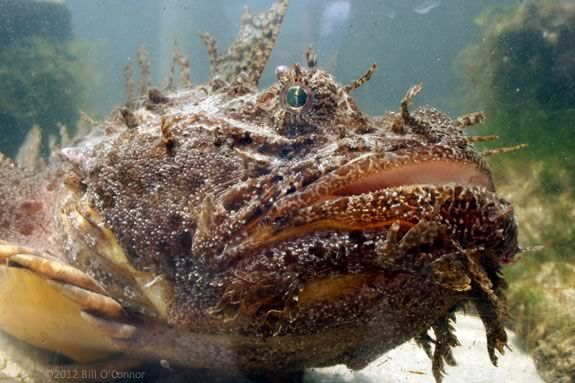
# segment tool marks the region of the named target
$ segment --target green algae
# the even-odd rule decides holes
[[[547,382],[570,382],[575,380],[575,208],[575,138],[575,4],[570,0],[531,0],[507,7],[489,9],[476,18],[476,24],[482,31],[480,39],[460,53],[455,65],[465,84],[462,109],[484,109],[488,117],[485,126],[475,129],[474,134],[491,134],[499,136],[498,147],[526,143],[530,146],[521,152],[493,158],[489,161],[501,194],[514,203],[519,225],[521,246],[528,249],[517,263],[506,268],[505,274],[508,281],[510,310],[514,319],[512,326],[520,337],[524,348],[534,356],[539,372]]]
[[[79,117],[79,110],[84,109],[87,104],[87,94],[95,83],[94,68],[89,63],[89,45],[72,39],[70,15],[64,4],[6,0],[2,3],[3,10],[0,20],[1,29],[7,31],[0,39],[0,119],[0,151],[14,156],[26,133],[35,125],[41,126],[45,145],[49,135],[56,135],[62,124],[73,131]]]
[[[462,108],[466,109],[479,107],[486,111],[488,117],[485,132],[499,135],[503,144],[527,143],[531,146],[529,153],[530,157],[545,159],[566,160],[566,155],[575,149],[575,142],[572,138],[575,128],[575,43],[575,3],[569,0],[531,0],[510,7],[489,9],[476,19],[476,23],[483,32],[481,38],[461,52],[456,63],[456,68],[465,83]]]
[[[505,276],[509,284],[508,295],[513,328],[520,338],[523,348],[534,357],[540,374],[547,382],[572,382],[575,378],[575,227],[575,194],[572,171],[559,165],[539,160],[522,161],[515,158],[498,162],[494,173],[500,187],[500,193],[514,203],[519,226],[520,242],[525,249],[518,262],[505,268]]]

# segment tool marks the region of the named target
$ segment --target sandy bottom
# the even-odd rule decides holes
[[[454,355],[458,363],[455,367],[447,367],[443,383],[545,383],[537,374],[534,362],[528,355],[520,351],[515,334],[509,330],[512,352],[508,351],[499,360],[499,367],[495,367],[491,364],[488,356],[483,325],[477,317],[459,315],[457,319],[456,329],[457,335],[462,345],[454,349]],[[328,382],[337,383],[435,383],[431,370],[431,363],[424,351],[413,342],[409,342],[393,350],[372,363],[361,371],[353,372],[342,365],[326,368],[308,370],[304,376],[304,383]],[[42,375],[42,370],[38,361],[44,359],[44,354],[36,349],[18,344],[18,350],[4,337],[0,336],[0,381],[28,383],[44,381],[46,377]],[[183,382],[187,379],[180,379],[176,376],[169,374],[162,379],[154,380],[143,379],[127,380],[138,382]],[[233,382],[251,383],[249,378]],[[23,350],[27,358],[13,358],[17,355],[22,355]]]
[[[519,350],[516,334],[508,330],[511,350],[499,358],[498,367],[492,365],[488,357],[484,328],[480,319],[476,317],[459,315],[455,328],[461,346],[454,349],[454,355],[459,365],[454,367],[446,366],[446,375],[442,383],[508,383],[512,382],[531,383],[544,383],[537,373],[533,359]],[[314,369],[307,372],[304,379],[304,383],[326,382],[345,383],[435,383],[431,370],[431,362],[427,357],[424,351],[413,342],[409,342],[387,353],[361,371],[353,372],[342,365],[326,368]]]

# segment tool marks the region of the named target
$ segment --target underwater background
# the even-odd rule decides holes
[[[520,262],[506,269],[510,282],[509,304],[515,320],[508,325],[520,336],[523,350],[534,356],[539,373],[548,382],[575,382],[575,124],[575,2],[571,0],[312,0],[291,0],[283,27],[259,86],[264,88],[274,82],[273,68],[303,61],[304,50],[310,45],[318,52],[319,65],[332,73],[341,84],[353,81],[374,62],[379,66],[371,80],[354,95],[363,111],[375,116],[397,108],[408,87],[423,82],[423,91],[414,101],[416,105],[429,104],[454,116],[483,109],[488,117],[484,125],[473,130],[476,134],[500,136],[496,144],[486,143],[485,147],[529,144],[527,149],[490,158],[499,191],[517,206],[522,246],[527,249]],[[197,84],[208,80],[208,56],[197,32],[210,32],[222,47],[227,47],[239,28],[239,16],[245,4],[256,12],[268,8],[273,0],[72,0],[62,1],[0,0],[0,151],[16,158],[20,146],[34,125],[48,153],[48,146],[62,144],[49,137],[58,135],[65,125],[72,133],[83,119],[101,120],[127,100],[125,70],[132,70],[139,85],[138,50],[143,46],[149,58],[152,84],[163,84],[169,71],[175,47],[189,58],[191,83]]]

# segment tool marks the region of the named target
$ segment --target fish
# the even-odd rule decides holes
[[[273,48],[288,6],[287,0],[278,0],[262,13],[243,12],[239,33],[229,48],[221,52],[211,34],[200,34],[209,55],[209,80],[195,85],[189,77],[189,62],[181,51],[174,49],[172,74],[163,89],[150,86],[147,53],[140,49],[141,85],[135,87],[129,66],[125,72],[130,100],[101,122],[90,121],[91,129],[54,152],[48,161],[37,161],[38,145],[25,145],[29,168],[2,155],[0,163],[0,329],[21,342],[67,357],[74,364],[63,367],[77,372],[111,365],[128,370],[138,363],[154,362],[166,371],[207,371],[227,377],[248,376],[271,380],[294,378],[307,368],[344,364],[357,371],[389,350],[413,338],[431,358],[434,378],[441,382],[445,365],[455,365],[451,349],[459,344],[454,329],[455,313],[472,304],[485,324],[489,358],[494,364],[508,341],[503,324],[507,316],[501,271],[518,254],[517,227],[512,204],[497,194],[485,157],[472,143],[489,139],[468,136],[465,129],[483,121],[482,112],[453,119],[432,107],[409,108],[412,100],[422,89],[419,84],[409,89],[396,110],[373,117],[363,112],[352,97],[375,74],[375,63],[350,84],[342,84],[320,67],[314,51],[306,50],[303,63],[277,67],[274,84],[262,89],[257,85]],[[490,156],[511,149],[490,150]],[[180,80],[172,77],[179,65]]]

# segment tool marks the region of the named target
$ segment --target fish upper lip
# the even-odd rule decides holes
[[[367,174],[366,176],[358,178],[331,192],[330,195],[337,196],[348,196],[362,194],[384,189],[414,185],[441,185],[453,183],[464,186],[480,186],[493,191],[493,186],[489,174],[479,168],[474,163],[439,160],[408,163],[392,167],[376,172]]]
[[[416,185],[440,185],[455,184],[467,187],[479,186],[491,192],[495,190],[491,175],[480,155],[475,152],[466,152],[466,156],[437,155],[431,150],[427,153],[415,155],[406,152],[401,155],[391,154],[369,153],[355,159],[325,175],[315,182],[295,193],[286,197],[273,208],[270,215],[274,217],[280,217],[287,214],[291,211],[307,207],[323,201],[363,194],[386,189]]]

